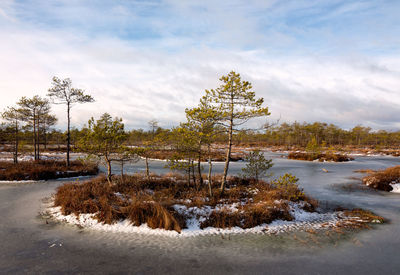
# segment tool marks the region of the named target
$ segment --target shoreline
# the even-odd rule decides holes
[[[96,213],[90,214],[80,214],[77,217],[75,214],[65,215],[61,214],[61,207],[55,207],[53,197],[50,201],[44,204],[45,211],[42,213],[42,217],[50,218],[55,221],[70,225],[77,226],[82,229],[111,233],[113,234],[120,233],[141,234],[155,236],[178,237],[193,237],[204,236],[227,235],[252,234],[276,235],[293,232],[314,231],[322,231],[337,228],[363,228],[367,223],[380,224],[384,222],[377,219],[369,220],[353,215],[346,214],[346,211],[337,211],[325,213],[307,212],[297,207],[291,210],[295,217],[294,221],[275,220],[268,224],[264,224],[249,228],[244,229],[239,227],[225,228],[208,227],[203,229],[198,228],[198,220],[193,220],[197,218],[189,219],[189,226],[180,232],[174,230],[158,229],[160,228],[152,229],[146,223],[139,226],[135,226],[128,220],[121,220],[113,224],[105,224],[95,219]]]

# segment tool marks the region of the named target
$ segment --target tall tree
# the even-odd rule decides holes
[[[18,162],[18,157],[19,137],[20,125],[22,121],[21,110],[18,109],[14,107],[7,107],[3,113],[2,114],[3,119],[4,119],[9,122],[9,123],[13,130],[14,138],[14,152],[13,156],[14,162],[16,165]]]
[[[78,146],[81,151],[93,156],[95,156],[101,159],[105,162],[107,169],[107,180],[111,185],[112,168],[112,162],[121,160],[119,156],[124,146],[123,143],[128,136],[124,130],[124,125],[121,118],[117,118],[113,119],[108,113],[104,113],[96,122],[93,117],[88,122],[88,127],[85,131],[85,135],[79,142]]]
[[[141,153],[144,158],[145,158],[146,174],[147,180],[150,181],[149,159],[149,156],[154,149],[155,149],[156,141],[155,137],[156,135],[156,131],[158,128],[158,121],[154,119],[148,122],[148,124],[150,128],[150,133],[151,137],[149,141],[144,142],[145,147],[144,150],[141,150]]]
[[[54,104],[65,104],[67,107],[67,166],[71,165],[70,164],[70,144],[71,140],[70,133],[70,111],[72,107],[75,103],[82,103],[93,102],[94,100],[91,95],[86,95],[82,89],[74,88],[72,86],[72,81],[68,78],[64,79],[60,79],[56,77],[53,77],[52,82],[52,87],[48,91],[48,96],[52,99]]]
[[[206,96],[209,96],[218,109],[219,114],[218,123],[226,129],[228,136],[225,164],[223,178],[220,189],[221,193],[223,193],[225,188],[232,148],[233,134],[239,127],[247,122],[252,118],[265,116],[269,115],[268,108],[262,106],[264,99],[262,98],[257,99],[255,96],[255,92],[251,91],[252,87],[250,82],[241,80],[240,74],[231,71],[229,74],[220,78],[223,83],[218,88],[210,90],[206,90]]]
[[[39,123],[43,117],[49,115],[50,111],[50,104],[48,100],[41,97],[37,95],[31,98],[22,97],[17,103],[20,108],[21,118],[28,123],[28,126],[32,127],[33,131],[34,158],[35,160],[39,160],[40,156]]]
[[[207,147],[209,169],[208,173],[208,177],[209,195],[212,196],[211,181],[211,175],[212,167],[210,147],[214,137],[217,132],[215,126],[219,114],[217,109],[211,105],[210,96],[203,96],[200,100],[200,102],[198,106],[194,108],[185,110],[187,119],[186,128],[193,132],[194,142],[197,147],[196,154],[197,152],[197,170],[199,181],[200,186],[202,186],[203,182],[201,171],[201,160],[204,154],[204,148],[202,147]]]
[[[178,127],[173,129],[170,138],[169,142],[175,153],[169,160],[167,164],[171,170],[179,170],[186,171],[188,179],[188,184],[190,187],[191,177],[192,175],[194,185],[196,185],[194,173],[194,169],[193,160],[195,158],[197,150],[196,138],[195,134],[192,130],[188,128],[188,124],[183,123]]]

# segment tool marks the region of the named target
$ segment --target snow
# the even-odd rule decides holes
[[[391,185],[393,189],[391,192],[396,193],[400,193],[400,183],[394,183],[396,184],[391,184]]]
[[[137,226],[133,225],[129,220],[122,220],[111,225],[100,223],[95,218],[95,214],[81,214],[77,216],[73,214],[69,215],[62,215],[60,207],[48,207],[47,209],[50,215],[56,220],[79,226],[91,230],[118,233],[128,233],[178,237],[188,237],[225,234],[242,234],[246,233],[259,234],[277,234],[296,230],[301,231],[313,229],[316,230],[336,227],[351,221],[355,218],[344,217],[343,212],[325,213],[308,212],[302,209],[302,204],[289,203],[294,220],[290,221],[276,220],[269,224],[264,224],[251,228],[245,229],[238,227],[224,229],[211,227],[200,229],[200,224],[213,210],[225,208],[231,211],[238,211],[239,203],[230,205],[218,205],[215,209],[207,206],[201,208],[195,207],[188,207],[184,205],[177,204],[173,206],[176,211],[187,214],[187,228],[182,230],[181,233],[175,231],[162,229],[153,229],[144,224]]]
[[[83,180],[91,178],[92,176],[88,175],[90,176],[85,176],[67,177],[61,178],[51,179],[48,181],[62,181],[69,180],[67,181]],[[44,182],[47,180],[24,180],[8,181],[4,180],[6,181],[0,181],[0,184],[6,184],[23,183],[21,184],[32,183]]]
[[[0,181],[0,184],[4,184],[17,183],[33,183],[44,182],[44,180],[21,180],[17,181]]]
[[[57,160],[61,158],[62,157],[55,156],[51,156],[46,154],[41,154],[40,159],[43,160]],[[25,155],[23,156],[18,156],[18,161],[32,161],[34,160],[34,156],[30,155]],[[0,157],[0,161],[12,161],[14,160],[13,157],[9,157],[3,156],[5,157]]]

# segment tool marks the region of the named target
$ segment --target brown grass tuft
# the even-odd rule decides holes
[[[384,170],[372,172],[370,172],[368,176],[367,176],[362,179],[363,183],[372,188],[385,191],[392,191],[393,189],[391,185],[391,184],[396,183],[400,183],[400,164],[399,166],[391,167]]]
[[[311,161],[318,160],[321,162],[326,161],[341,162],[345,162],[349,161],[354,160],[354,159],[346,155],[337,153],[331,154],[327,153],[315,154],[303,152],[290,152],[288,155],[288,159],[301,160]]]

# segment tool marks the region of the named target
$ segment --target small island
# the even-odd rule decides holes
[[[98,174],[98,167],[96,163],[85,162],[78,160],[71,161],[69,167],[66,166],[65,161],[59,160],[39,160],[35,161],[19,161],[18,163],[14,163],[7,161],[0,161],[0,181],[30,181],[47,180],[72,177],[85,176],[92,176]]]
[[[324,161],[339,162],[347,162],[355,159],[344,154],[336,153],[320,153],[314,154],[316,153],[300,152],[290,152],[288,155],[288,159],[298,160],[313,161],[326,162]]]
[[[172,236],[188,236],[225,233],[233,234],[246,233],[258,233],[273,234],[295,230],[325,230],[333,228],[364,228],[366,223],[383,223],[384,219],[370,212],[359,209],[328,212],[317,211],[318,203],[315,199],[308,197],[296,183],[298,179],[288,173],[270,182],[259,180],[234,177],[229,178],[224,195],[220,195],[219,186],[222,176],[213,177],[212,190],[195,184],[189,184],[184,176],[177,174],[170,174],[162,176],[152,175],[150,182],[142,173],[129,176],[114,176],[111,185],[104,176],[79,183],[68,183],[58,188],[54,198],[54,206],[50,205],[49,213],[53,218],[83,227],[105,231],[152,234]]]
[[[400,193],[400,166],[396,166],[394,167],[390,167],[386,169],[377,171],[370,170],[362,171],[358,172],[364,172],[368,174],[368,175],[362,178],[362,182],[369,187],[379,190],[396,193]]]

